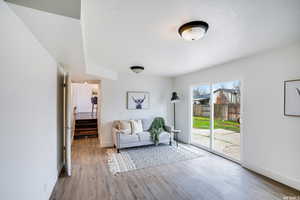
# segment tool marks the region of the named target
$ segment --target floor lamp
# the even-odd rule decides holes
[[[175,104],[174,105],[174,131],[176,128],[176,107],[175,106],[176,102],[179,102],[180,98],[178,96],[176,92],[173,92],[172,94],[171,103]]]

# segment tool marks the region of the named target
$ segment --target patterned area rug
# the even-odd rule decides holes
[[[203,156],[203,153],[197,148],[189,145],[181,144],[177,147],[162,144],[158,146],[148,146],[133,148],[124,149],[117,153],[115,149],[108,149],[106,153],[107,153],[107,160],[109,168],[112,174],[116,175],[121,172],[124,172],[139,169],[152,167],[167,164],[169,164],[181,161],[193,159]]]

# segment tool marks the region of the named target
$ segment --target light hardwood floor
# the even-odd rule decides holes
[[[186,199],[205,200],[277,200],[287,199],[287,196],[293,197],[300,196],[300,192],[249,171],[230,161],[204,151],[205,156],[192,160],[184,161],[173,164],[161,166],[128,172],[113,176],[109,171],[104,157],[105,153],[105,149],[101,148],[97,138],[85,139],[75,140],[73,146],[73,153],[72,157],[73,165],[72,177],[66,177],[62,176],[57,183],[50,199],[53,200],[104,200],[108,199],[121,200],[146,199],[161,200],[182,200]]]

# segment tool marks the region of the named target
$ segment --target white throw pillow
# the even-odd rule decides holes
[[[132,134],[140,133],[144,131],[143,130],[142,120],[129,120],[131,121],[132,129]]]
[[[120,130],[125,134],[132,134],[131,122],[129,121],[123,120],[121,121],[120,122]]]

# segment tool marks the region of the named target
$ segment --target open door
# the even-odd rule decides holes
[[[72,120],[71,91],[71,82],[70,78],[69,73],[66,73],[64,79],[64,151],[65,159],[64,157],[65,165],[65,169],[68,176],[71,176],[71,170],[72,172],[71,163],[71,155],[72,135]]]

